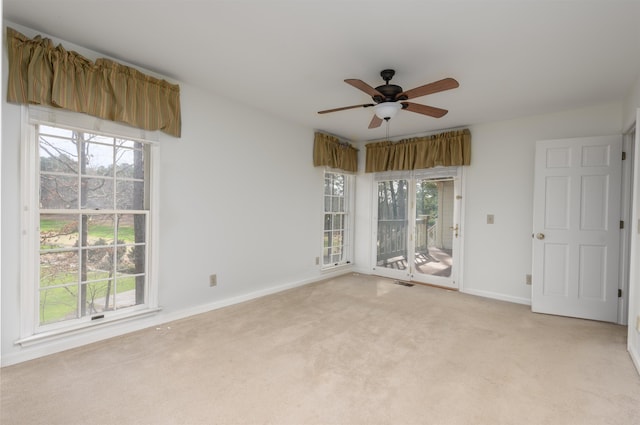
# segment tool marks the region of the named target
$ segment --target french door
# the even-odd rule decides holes
[[[408,174],[381,174],[376,176],[375,189],[375,243],[374,252],[375,264],[373,268],[375,274],[401,280],[418,282],[453,288],[457,288],[458,250],[460,243],[460,180],[458,167],[421,171]]]

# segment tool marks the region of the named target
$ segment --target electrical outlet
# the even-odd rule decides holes
[[[636,329],[639,333],[640,331],[640,315],[638,315],[636,325]]]
[[[532,285],[532,275],[530,274],[526,274],[526,276],[525,281],[526,285]]]
[[[486,220],[487,224],[494,224],[494,216],[493,214],[489,214],[486,216]]]
[[[216,286],[217,284],[217,275],[215,274],[211,274],[209,278],[209,286],[212,287]]]

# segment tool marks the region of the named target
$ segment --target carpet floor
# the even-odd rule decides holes
[[[352,274],[312,284],[269,296],[1,369],[1,424],[21,424],[419,424],[640,424],[640,378],[626,350],[626,328],[618,325],[530,313],[529,307],[423,286],[408,287],[394,284],[392,280]]]

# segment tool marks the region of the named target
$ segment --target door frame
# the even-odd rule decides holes
[[[371,246],[372,269],[373,274],[394,279],[441,287],[449,289],[458,290],[462,289],[462,249],[463,245],[464,201],[463,193],[464,189],[464,167],[452,166],[410,171],[396,171],[375,173],[372,182],[371,191],[372,195]],[[415,273],[413,264],[415,248],[412,237],[415,232],[415,203],[416,189],[415,184],[418,179],[428,179],[447,178],[452,177],[454,184],[454,225],[458,224],[458,237],[453,239],[452,249],[454,261],[450,277],[446,278],[438,276]],[[378,199],[377,184],[381,181],[399,180],[401,179],[408,180],[408,196],[409,200],[408,211],[409,222],[406,241],[408,269],[404,270],[393,269],[382,267],[377,267],[377,249]]]
[[[633,210],[632,206],[633,202],[633,188],[634,174],[636,126],[634,122],[633,126],[623,133],[622,150],[625,154],[625,159],[622,163],[621,210],[621,219],[624,223],[624,227],[621,232],[620,251],[620,262],[619,287],[622,296],[619,298],[618,315],[618,324],[623,325],[629,325],[629,298],[630,282],[631,260],[631,241],[632,235],[631,231],[633,224]]]

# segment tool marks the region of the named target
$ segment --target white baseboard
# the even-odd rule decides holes
[[[249,293],[215,302],[192,307],[167,314],[162,315],[162,321],[157,324],[161,324],[212,311],[221,308],[237,304],[298,287],[354,272],[350,268],[348,269],[340,269],[339,271],[322,273],[322,276],[305,279],[284,284]]]
[[[100,328],[85,332],[77,333],[52,341],[39,343],[35,342],[30,345],[15,352],[3,354],[0,360],[2,367],[16,364],[75,348],[144,329],[165,324],[177,320],[200,314],[287,290],[354,272],[351,268],[342,268],[335,271],[325,272],[321,275],[287,283],[210,303],[191,307],[177,311],[167,313],[161,310],[155,315],[142,317],[136,320],[129,320],[123,323],[113,323]]]
[[[459,291],[468,294],[473,295],[504,301],[520,304],[527,305],[531,305],[531,300],[526,298],[516,297],[488,291],[479,290],[466,288]]]
[[[638,351],[638,347],[634,347],[630,342],[628,346],[628,351],[633,362],[639,375],[640,375],[640,352]]]

